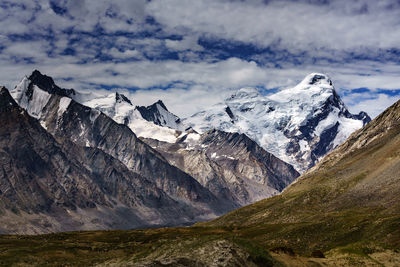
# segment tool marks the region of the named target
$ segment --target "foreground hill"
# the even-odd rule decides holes
[[[399,101],[365,127],[351,135],[347,141],[326,157],[315,167],[300,178],[280,195],[239,209],[208,223],[198,224],[196,227],[119,232],[63,233],[52,235],[31,237],[21,236],[2,236],[0,242],[4,248],[0,253],[1,263],[62,263],[69,262],[73,265],[90,265],[102,263],[108,265],[167,266],[280,266],[284,264],[295,266],[400,266],[400,101]]]

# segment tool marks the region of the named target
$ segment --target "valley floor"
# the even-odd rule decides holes
[[[386,247],[382,244],[366,243],[355,243],[339,247],[332,248],[324,252],[317,250],[310,253],[306,250],[282,246],[274,247],[266,246],[254,238],[243,238],[243,230],[237,229],[196,226],[185,228],[169,228],[128,231],[108,231],[70,232],[32,236],[8,235],[0,236],[0,266],[30,266],[34,265],[47,266],[400,266],[400,253],[398,249]],[[311,240],[304,240],[306,244]]]

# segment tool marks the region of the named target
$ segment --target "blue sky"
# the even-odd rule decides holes
[[[334,82],[336,88],[352,112],[366,111],[373,117],[400,98],[400,2],[385,0],[378,1],[316,0],[279,1],[269,0],[122,0],[118,1],[50,0],[4,1],[0,2],[0,82],[11,88],[24,76],[37,69],[53,77],[60,86],[82,90],[119,90],[130,94],[136,104],[149,104],[161,98],[171,110],[181,116],[187,116],[221,100],[239,88],[249,86],[260,88],[264,92],[294,86],[311,72],[320,72],[328,74]]]

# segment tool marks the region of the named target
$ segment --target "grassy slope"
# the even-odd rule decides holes
[[[390,265],[388,261],[397,259],[393,266],[400,263],[400,164],[400,102],[372,122],[369,126],[356,133],[343,145],[323,160],[323,162],[280,195],[234,211],[213,221],[188,228],[161,229],[130,231],[114,231],[63,233],[40,236],[0,236],[0,264],[7,265],[14,263],[63,264],[80,265],[84,266],[106,262],[117,265],[128,262],[148,261],[165,258],[184,257],[207,261],[207,249],[215,240],[226,240],[236,249],[245,251],[247,260],[262,265],[278,264],[276,260],[292,265],[328,264],[337,265],[342,261],[344,265],[353,264],[375,264],[382,263]],[[319,252],[328,255],[328,259],[315,259],[311,262],[307,257],[318,256]],[[292,257],[292,252],[299,256]]]

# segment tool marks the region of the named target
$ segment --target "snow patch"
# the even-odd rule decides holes
[[[64,112],[66,111],[70,104],[72,99],[67,97],[62,97],[60,100],[59,106],[57,114],[58,114],[58,117],[61,117]]]
[[[48,93],[42,90],[38,87],[34,85],[32,99],[28,102],[27,111],[31,116],[35,118],[40,119],[42,112],[43,109],[47,104],[51,97],[52,96]]]

